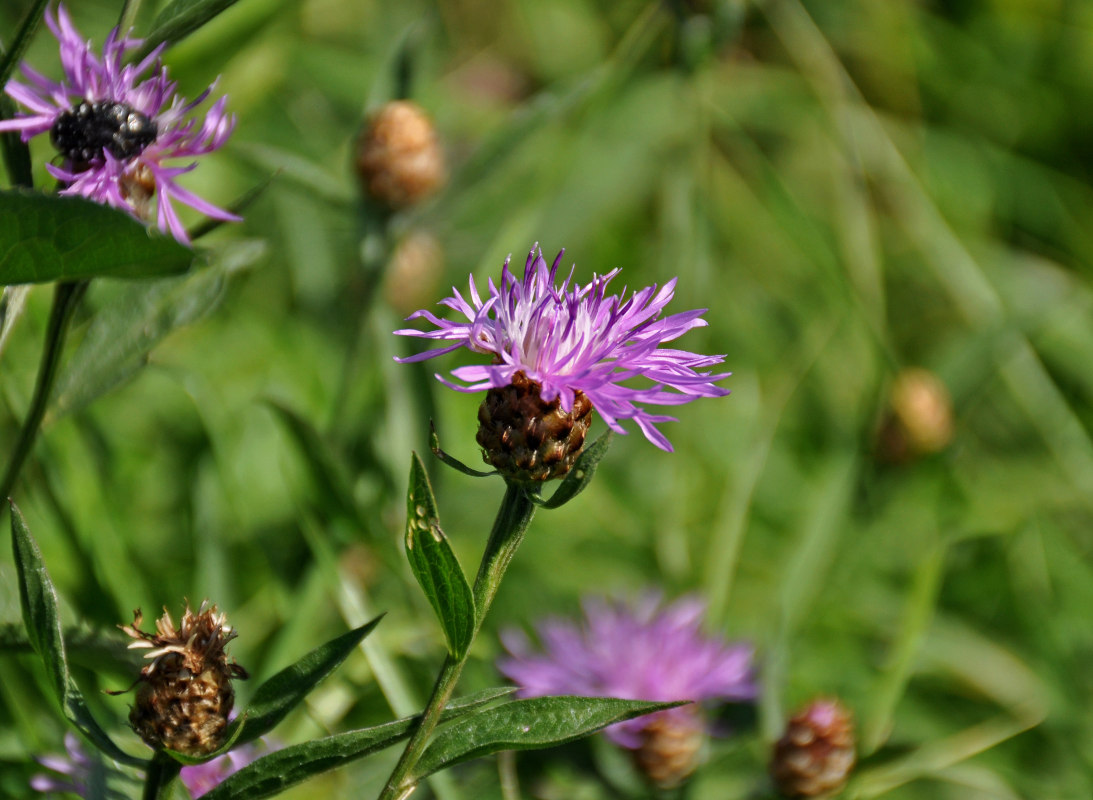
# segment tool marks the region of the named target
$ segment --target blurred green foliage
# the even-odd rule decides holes
[[[476,399],[442,389],[426,367],[394,365],[414,344],[389,335],[403,317],[470,273],[495,277],[506,254],[565,247],[582,280],[620,265],[630,287],[680,277],[676,307],[709,307],[709,327],[687,335],[686,348],[727,354],[733,397],[679,407],[669,456],[634,434],[616,438],[591,487],[569,506],[538,515],[476,645],[461,694],[496,684],[497,629],[574,611],[585,592],[633,593],[648,585],[709,598],[711,630],[756,641],[764,686],[757,722],[711,744],[710,761],[690,785],[691,798],[748,797],[762,789],[767,750],[788,712],[814,695],[840,695],[858,715],[862,764],[847,796],[863,798],[1087,798],[1093,795],[1093,624],[1093,239],[1086,218],[1093,203],[1093,5],[1059,0],[693,0],[689,2],[244,0],[165,54],[183,93],[192,97],[217,76],[240,122],[231,143],[193,173],[189,188],[221,204],[281,170],[242,224],[216,230],[210,245],[263,248],[203,284],[201,308],[178,308],[170,285],[96,281],[75,323],[68,368],[95,362],[79,343],[143,330],[137,351],[103,356],[102,398],[55,407],[15,493],[61,594],[75,676],[95,714],[124,735],[125,700],[98,693],[130,684],[137,668],[114,628],[136,607],[179,610],[182,598],[215,600],[241,633],[231,652],[260,681],[347,628],[389,612],[366,646],[275,731],[286,744],[418,711],[444,650],[443,639],[400,551],[408,451],[427,453],[430,415],[447,451],[473,465]],[[409,54],[411,96],[434,116],[453,174],[438,198],[391,221],[394,241],[424,230],[440,243],[441,275],[379,281],[350,158],[363,113],[392,95],[400,52]],[[64,727],[42,673],[22,642],[11,552],[0,555],[0,796],[31,797],[32,755],[60,751]],[[876,442],[893,375],[908,364],[932,369],[953,395],[956,435],[945,452],[898,465],[880,463]],[[628,765],[600,740],[517,757],[525,797],[589,799],[637,794]],[[29,398],[48,310],[49,288],[36,287],[0,352],[0,448],[11,447]],[[462,563],[476,564],[503,486],[496,480],[471,480],[427,459],[447,533]],[[296,790],[295,797],[374,795],[393,763],[387,752]],[[434,789],[449,798],[499,797],[494,763],[460,766]],[[86,0],[71,8],[82,33],[100,42],[120,13],[117,2]],[[48,75],[58,71],[53,40],[42,31],[26,57]],[[0,6],[0,31],[13,31],[29,1]],[[35,142],[36,179],[45,186],[48,145]],[[135,18],[141,32],[157,9],[147,0]]]

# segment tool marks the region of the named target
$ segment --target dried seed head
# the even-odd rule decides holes
[[[247,678],[245,670],[234,662],[229,663],[224,647],[237,635],[226,623],[226,616],[203,602],[196,615],[187,603],[180,625],[176,627],[167,609],[157,622],[155,634],[139,630],[143,618],[139,609],[135,611],[133,626],[118,626],[134,639],[129,647],[150,649],[144,656],[152,661],[141,669],[136,698],[129,717],[131,725],[147,744],[156,749],[165,748],[189,755],[203,755],[214,751],[222,744],[223,736],[234,701],[233,678]]]
[[[536,483],[564,476],[571,468],[581,453],[586,434],[592,419],[592,404],[582,392],[576,392],[572,410],[567,413],[561,407],[559,397],[548,403],[541,400],[539,384],[527,378],[523,372],[517,372],[508,386],[489,390],[477,413],[480,424],[476,439],[483,450],[483,458],[509,480],[521,483]]]
[[[856,761],[853,724],[850,714],[838,700],[814,700],[808,707],[790,719],[785,734],[775,745],[770,769],[776,788],[785,797],[823,797],[834,793],[843,787]]]
[[[889,409],[878,435],[878,451],[882,459],[891,463],[901,463],[920,456],[939,452],[949,445],[953,435],[953,414],[951,398],[945,386],[936,375],[922,368],[905,368],[896,377],[889,391]]]
[[[382,106],[370,119],[358,141],[356,151],[356,169],[363,189],[373,200],[392,210],[404,208],[419,202],[437,190],[446,179],[445,161],[432,123],[420,107],[408,101],[393,101]]]
[[[698,706],[690,705],[651,715],[648,723],[641,731],[642,742],[639,748],[633,752],[636,765],[652,784],[661,789],[670,789],[680,785],[692,774],[700,762],[701,754],[707,738],[705,720]]]

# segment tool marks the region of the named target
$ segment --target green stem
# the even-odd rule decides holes
[[[29,409],[0,485],[0,498],[9,497],[21,470],[32,449],[48,405],[49,398],[57,373],[68,327],[76,308],[88,285],[87,281],[57,283],[55,287],[53,303],[47,328],[44,348],[39,366],[36,384]]]
[[[161,751],[157,751],[150,762],[146,775],[142,800],[166,800],[170,795],[171,784],[179,774],[181,769],[181,764]]]
[[[523,537],[536,509],[525,490],[517,484],[508,484],[505,496],[494,523],[473,588],[476,613],[475,632],[476,636],[495,597],[504,574]],[[450,700],[469,653],[470,647],[462,658],[456,659],[449,654],[445,660],[419,724],[382,791],[378,800],[404,800],[415,788],[416,783],[411,776],[411,772],[423,753],[444,709]]]

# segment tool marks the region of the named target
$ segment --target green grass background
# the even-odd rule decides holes
[[[259,681],[327,639],[383,610],[389,614],[367,645],[277,730],[287,743],[417,710],[442,658],[442,636],[399,551],[411,448],[425,453],[430,415],[447,450],[473,464],[476,398],[444,390],[422,369],[392,363],[416,345],[389,335],[401,319],[382,291],[370,295],[362,210],[349,160],[363,111],[390,97],[399,48],[412,54],[411,94],[436,120],[453,176],[437,199],[394,220],[393,239],[426,230],[443,248],[442,274],[418,301],[429,305],[450,284],[497,275],[508,252],[518,263],[537,240],[550,255],[563,246],[581,281],[618,266],[632,288],[680,276],[674,308],[708,307],[709,327],[687,334],[686,348],[726,354],[732,397],[686,405],[666,430],[677,452],[664,455],[636,433],[616,439],[591,488],[570,506],[537,516],[474,651],[461,692],[496,684],[497,629],[576,612],[585,593],[698,592],[710,601],[709,631],[755,642],[764,692],[753,717],[739,712],[688,790],[692,799],[763,797],[766,753],[786,714],[815,695],[839,695],[857,716],[862,764],[847,797],[1089,799],[1093,794],[1093,292],[1093,190],[1093,4],[1063,0],[712,0],[708,2],[244,0],[166,54],[183,93],[194,97],[216,76],[240,122],[230,144],[195,171],[186,185],[223,204],[280,168],[282,172],[241,223],[215,232],[209,246],[251,248],[242,268],[161,316],[163,284],[96,281],[75,324],[68,359],[114,389],[92,403],[52,414],[15,494],[58,586],[83,692],[134,753],[144,748],[123,731],[127,700],[99,694],[129,685],[136,670],[113,625],[188,599],[217,601],[241,634],[231,651]],[[36,661],[22,643],[11,551],[0,553],[0,795],[28,798],[33,754],[59,751],[64,727]],[[907,364],[935,370],[954,396],[956,436],[945,453],[898,467],[878,465],[872,445],[892,376]],[[625,760],[599,741],[517,758],[524,798],[642,797]],[[10,446],[29,399],[50,296],[39,286],[0,356],[0,448]],[[467,571],[475,566],[503,487],[446,471],[429,458],[444,525]],[[373,797],[393,762],[387,753],[300,788],[291,796]],[[164,332],[142,367],[81,345],[99,317],[119,330]],[[496,764],[489,760],[460,767],[434,788],[447,800],[498,797]],[[89,0],[69,3],[83,34],[99,42],[117,18],[118,4]],[[56,75],[55,45],[43,28],[28,55],[35,67]],[[0,6],[0,37],[10,36],[26,2]],[[149,0],[138,15],[138,33],[156,11]],[[300,425],[318,434],[301,447]]]

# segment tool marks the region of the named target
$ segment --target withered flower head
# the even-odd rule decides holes
[[[133,626],[118,626],[134,639],[129,648],[148,648],[145,657],[152,660],[141,671],[136,700],[129,717],[131,725],[148,745],[157,749],[164,748],[189,755],[203,755],[214,751],[222,744],[223,736],[234,701],[233,678],[247,678],[247,672],[232,660],[230,664],[224,646],[238,635],[227,625],[226,614],[217,612],[216,606],[209,607],[206,600],[195,615],[187,602],[180,624],[177,628],[167,608],[156,623],[156,633],[147,633],[139,629],[143,619],[140,609],[135,610]]]

